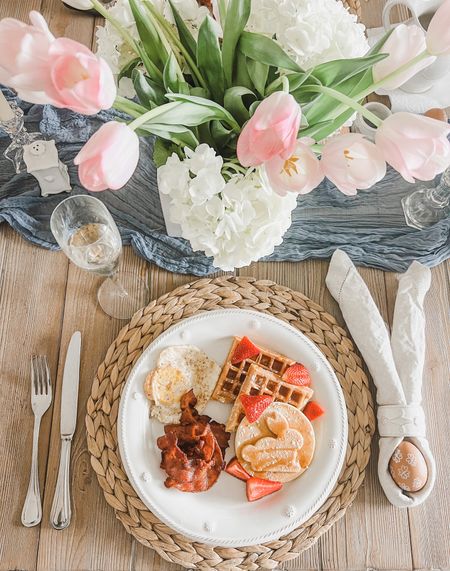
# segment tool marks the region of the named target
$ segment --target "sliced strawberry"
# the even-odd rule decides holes
[[[312,421],[323,415],[325,411],[318,402],[314,401],[309,401],[306,405],[302,411],[309,420]]]
[[[246,492],[248,501],[252,502],[278,491],[283,487],[282,483],[255,477],[250,477],[246,483]]]
[[[299,386],[311,386],[311,378],[307,369],[303,365],[299,363],[295,363],[286,370],[282,377],[283,380],[288,383]]]
[[[239,343],[236,348],[231,359],[232,364],[236,364],[241,362],[247,359],[255,356],[259,354],[260,350],[257,346],[252,343],[248,337],[244,336]]]
[[[244,481],[249,480],[250,476],[247,472],[242,466],[239,462],[235,456],[227,465],[225,471],[231,475],[239,479]]]
[[[273,402],[274,398],[269,395],[241,395],[240,399],[244,409],[246,417],[250,423],[254,423],[261,415],[268,406]]]

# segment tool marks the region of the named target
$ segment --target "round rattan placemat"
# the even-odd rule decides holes
[[[130,323],[123,328],[108,350],[105,359],[98,370],[87,405],[86,423],[88,448],[91,455],[91,462],[107,502],[114,508],[116,516],[137,540],[156,551],[166,560],[194,569],[239,569],[252,571],[260,568],[271,569],[296,557],[310,546],[342,516],[353,500],[363,480],[370,453],[370,445],[374,427],[373,407],[367,378],[361,367],[361,360],[347,334],[323,308],[302,294],[269,281],[238,277],[221,277],[213,279],[202,279],[180,287],[152,302],[133,317]],[[334,369],[344,392],[348,413],[349,429],[346,459],[338,482],[327,500],[309,520],[288,535],[270,543],[242,548],[213,547],[193,542],[177,533],[158,520],[143,504],[130,484],[122,465],[118,450],[116,426],[121,393],[130,371],[144,349],[165,330],[182,319],[201,311],[208,311],[230,307],[255,310],[275,316],[301,331],[319,347]]]
[[[360,19],[361,17],[361,4],[360,0],[343,0],[343,4],[354,14]]]

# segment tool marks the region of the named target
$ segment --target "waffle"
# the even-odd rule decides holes
[[[260,348],[260,353],[256,356],[245,360],[235,365],[231,364],[231,360],[236,348],[242,339],[235,336],[220,376],[212,395],[212,399],[225,403],[233,403],[240,391],[243,384],[247,377],[249,369],[252,364],[256,364],[268,371],[272,372],[281,377],[289,366],[293,365],[295,361],[267,349]]]
[[[274,397],[274,401],[289,404],[300,410],[302,410],[313,394],[313,389],[303,386],[298,386],[284,382],[281,378],[274,373],[256,364],[251,364],[246,374],[246,378],[241,387],[239,395],[269,395]],[[235,431],[246,414],[239,398],[236,398],[235,402],[227,422],[226,430],[230,432]]]

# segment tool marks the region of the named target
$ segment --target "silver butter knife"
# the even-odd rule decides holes
[[[61,418],[60,422],[61,448],[60,462],[56,487],[50,517],[50,523],[57,530],[65,529],[71,522],[71,507],[69,477],[71,444],[76,425],[79,381],[81,342],[81,333],[78,331],[73,334],[68,347],[64,369],[61,402]]]

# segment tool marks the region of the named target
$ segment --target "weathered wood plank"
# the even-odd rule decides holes
[[[0,229],[0,351],[1,375],[0,404],[1,415],[0,428],[0,495],[1,499],[0,520],[0,571],[19,569],[29,571],[35,569],[40,530],[39,526],[27,529],[21,525],[21,513],[27,490],[31,463],[33,416],[30,400],[30,360],[33,353],[47,355],[54,388],[59,350],[67,272],[66,258],[61,254],[52,254],[29,244],[4,223]],[[47,489],[45,478],[53,411],[51,407],[42,418],[39,443],[39,477],[42,497]]]
[[[446,439],[450,431],[450,418],[446,410],[448,401],[450,361],[449,346],[450,335],[449,302],[449,281],[447,273],[450,264],[446,263],[432,270],[432,284],[425,302],[426,328],[426,359],[423,380],[423,404],[427,420],[427,430],[429,442],[435,456],[437,467],[437,480],[432,494],[424,504],[409,510],[409,518],[413,564],[415,569],[448,569],[450,562],[450,539],[448,523],[450,519],[450,506],[448,500],[448,476],[450,469],[450,456],[445,451],[447,446]],[[397,287],[397,276],[393,274],[385,274],[388,287],[388,304],[390,322],[393,316]]]
[[[90,458],[87,448],[84,421],[86,411],[85,406],[97,367],[103,359],[109,345],[125,322],[109,318],[99,307],[96,297],[97,288],[103,280],[70,264],[65,304],[55,403],[55,412],[50,441],[50,452],[47,473],[47,489],[44,505],[44,521],[42,527],[38,559],[38,571],[73,571],[104,569],[110,571],[119,571],[127,569],[131,558],[132,538],[114,516],[113,510],[106,502],[90,464]],[[71,463],[71,484],[73,516],[70,528],[60,532],[53,530],[48,522],[59,463],[60,443],[59,423],[62,377],[66,352],[71,335],[76,329],[82,332],[82,352],[77,421],[77,428],[73,443]],[[122,269],[146,276],[148,264],[136,256],[130,248],[126,248],[121,265]]]

